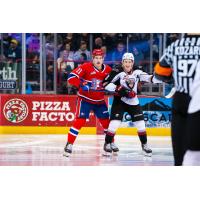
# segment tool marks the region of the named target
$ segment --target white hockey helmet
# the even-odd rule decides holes
[[[124,53],[123,58],[122,56],[122,61],[126,59],[130,59],[130,60],[134,61],[134,55],[131,53]]]

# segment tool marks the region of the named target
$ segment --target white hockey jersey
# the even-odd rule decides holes
[[[147,73],[142,71],[142,70],[137,69],[132,72],[132,74],[128,74],[123,71],[116,75],[111,82],[104,88],[107,90],[111,92],[113,92],[115,91],[117,86],[114,83],[118,80],[120,80],[120,85],[130,90],[130,91],[134,91],[137,94],[137,90],[139,81],[153,83],[161,83],[163,82],[157,79],[152,75],[147,74]],[[137,95],[132,98],[122,97],[121,98],[122,101],[127,104],[132,105],[138,105],[139,103],[139,101]]]

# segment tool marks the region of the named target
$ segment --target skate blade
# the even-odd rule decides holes
[[[63,156],[68,157],[72,156],[71,155],[71,153],[65,152],[64,151]]]
[[[106,157],[111,157],[112,156],[112,152],[105,152],[105,151],[101,154]]]
[[[152,157],[152,153],[149,153],[143,152],[143,155],[146,157]]]
[[[114,156],[118,156],[119,151],[114,152],[113,150],[113,154]]]

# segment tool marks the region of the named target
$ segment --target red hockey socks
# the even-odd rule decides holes
[[[139,132],[138,130],[138,135],[140,140],[142,144],[146,144],[147,142],[147,136],[146,131],[143,131]]]
[[[99,119],[99,120],[101,124],[104,129],[104,131],[107,131],[110,121],[110,120],[106,118],[107,119]]]
[[[74,122],[68,133],[68,143],[73,144],[76,139],[76,137],[77,137],[80,130],[85,124],[86,123],[86,119],[82,118],[77,118]]]

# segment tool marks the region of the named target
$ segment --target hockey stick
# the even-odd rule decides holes
[[[170,92],[166,95],[165,94],[165,98],[172,98],[176,91],[176,89],[177,88],[173,87]]]
[[[160,95],[136,95],[140,97],[155,98],[165,98],[169,99],[172,98],[176,91],[175,87],[173,87],[170,92],[166,95],[165,96],[163,95],[164,96]],[[91,89],[89,90],[88,89],[88,93],[90,91],[95,92],[107,92],[111,94],[112,95],[116,93],[114,92],[110,92],[106,90],[97,90]]]
[[[148,97],[157,98],[168,98],[166,99],[172,98],[176,91],[175,87],[173,87],[170,92],[166,95],[165,96],[163,95],[164,96],[160,95],[139,95],[139,97],[147,97],[150,98]]]

